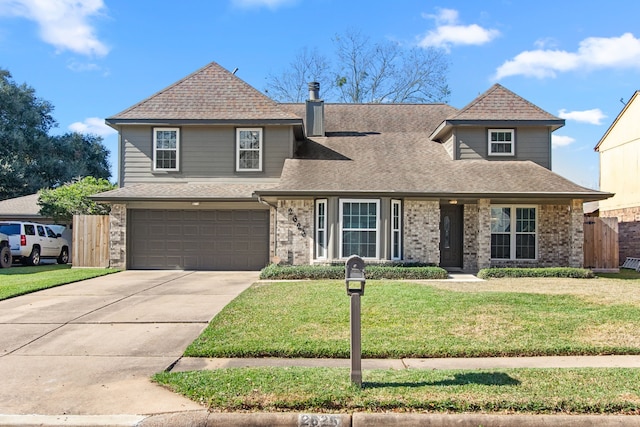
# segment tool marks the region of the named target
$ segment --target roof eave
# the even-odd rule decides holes
[[[105,121],[109,126],[113,127],[121,125],[154,125],[158,126],[165,125],[249,125],[283,125],[302,126],[302,119],[282,119],[276,118],[254,119],[164,119],[160,118],[152,119],[132,119],[108,118]]]

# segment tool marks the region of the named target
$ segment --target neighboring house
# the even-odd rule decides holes
[[[47,224],[52,224],[54,219],[40,215],[40,207],[37,202],[38,202],[39,194],[30,194],[32,195],[23,196],[0,201],[0,221],[13,220],[28,221],[32,221]]]
[[[604,217],[618,217],[619,245],[619,259],[621,263],[628,257],[640,257],[640,91],[636,91],[621,111],[595,147],[600,159],[600,190],[615,193],[614,197],[599,202],[599,216]]]
[[[304,104],[278,104],[216,64],[212,63],[105,121],[119,132],[119,189],[92,196],[95,200],[111,203],[111,266],[138,269],[260,269],[268,263],[309,264],[339,262],[356,253],[369,262],[419,262],[472,271],[491,266],[581,266],[583,261],[583,202],[606,199],[610,194],[581,187],[551,172],[551,134],[565,122],[496,84],[461,110],[442,104],[326,104],[320,99],[318,84],[310,84],[310,99]]]

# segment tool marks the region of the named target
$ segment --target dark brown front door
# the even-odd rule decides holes
[[[462,240],[463,218],[461,205],[441,205],[440,236],[440,266],[444,268],[462,268]]]

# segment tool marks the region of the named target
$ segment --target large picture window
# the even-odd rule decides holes
[[[317,259],[327,259],[327,199],[321,199],[316,201],[316,231],[315,235],[316,255]]]
[[[514,156],[515,154],[514,146],[515,142],[515,133],[513,129],[488,129],[488,154],[492,156]]]
[[[260,128],[238,128],[236,131],[236,171],[262,171],[263,130]]]
[[[537,209],[534,207],[504,206],[495,206],[491,208],[491,259],[536,259],[537,239],[537,220],[536,222]]]
[[[161,171],[175,171],[179,170],[179,153],[180,137],[178,128],[153,128],[153,144],[154,170]]]
[[[379,256],[379,200],[340,200],[340,225],[341,231],[340,240],[340,256],[344,258],[354,255],[358,255],[364,258],[373,258],[377,259]]]

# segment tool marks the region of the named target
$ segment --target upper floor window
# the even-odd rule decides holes
[[[514,156],[515,154],[514,146],[515,142],[515,133],[513,129],[488,129],[488,154],[495,156]]]
[[[236,131],[236,171],[262,171],[263,130],[260,128],[238,128]]]
[[[154,161],[154,170],[160,170],[175,171],[179,170],[179,147],[180,143],[179,128],[153,128],[153,143],[154,149],[153,153]]]
[[[491,206],[491,259],[536,259],[537,237],[536,217],[537,209],[534,207],[522,206]]]

